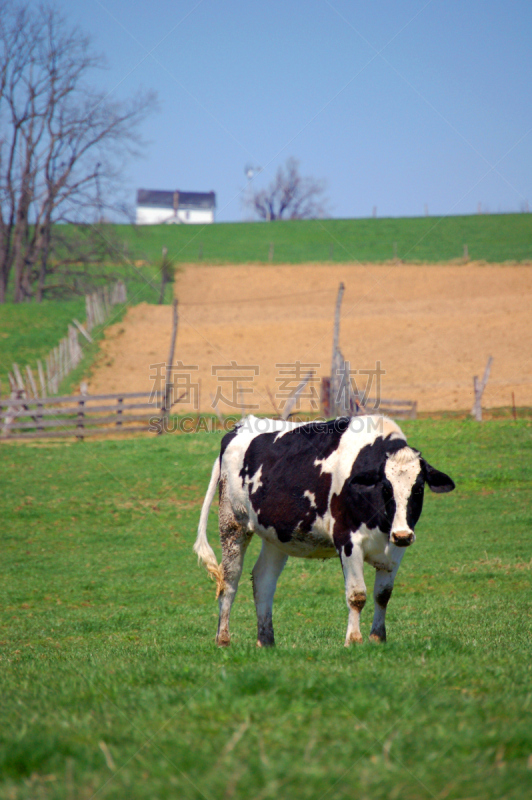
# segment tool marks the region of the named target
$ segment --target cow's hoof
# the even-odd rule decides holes
[[[371,633],[369,637],[370,642],[379,643],[385,643],[386,641],[386,636],[381,636],[375,633]]]
[[[360,635],[352,635],[346,639],[345,643],[345,647],[349,647],[353,644],[361,644],[363,643],[363,639],[362,635],[358,634]]]
[[[221,635],[217,635],[216,640],[216,642],[217,646],[222,647],[228,647],[230,644],[230,636],[227,634],[223,634]]]
[[[257,640],[257,647],[262,648],[269,647],[273,647],[275,644],[274,640]]]

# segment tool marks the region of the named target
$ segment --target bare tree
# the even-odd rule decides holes
[[[0,0],[0,303],[5,301],[9,279],[13,274],[13,299],[17,302],[31,298],[42,299],[49,267],[54,222],[88,222],[102,217],[106,197],[113,197],[120,185],[124,159],[136,152],[139,144],[138,125],[153,108],[155,101],[153,93],[141,93],[121,103],[94,89],[86,83],[93,71],[103,66],[101,58],[93,53],[89,39],[67,23],[63,16],[53,7],[10,3]]]
[[[265,189],[260,190],[253,194],[246,201],[259,218],[269,221],[283,218],[296,219],[306,219],[326,216],[327,199],[322,199],[326,186],[324,181],[315,179],[311,177],[301,177],[299,170],[299,161],[292,157],[287,160],[285,167],[280,166],[272,183]]]
[[[96,222],[91,224],[52,225],[47,247],[46,283],[41,287],[39,279],[43,276],[36,273],[36,279],[39,283],[36,289],[36,297],[43,295],[49,298],[62,299],[85,295],[103,282],[116,281],[132,269],[123,251],[123,241],[114,227]],[[114,270],[120,264],[120,271]]]

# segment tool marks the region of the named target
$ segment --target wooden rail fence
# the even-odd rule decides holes
[[[84,326],[75,318],[68,326],[67,336],[60,340],[59,344],[44,359],[44,364],[39,358],[37,361],[36,380],[32,369],[28,364],[22,372],[17,364],[13,362],[12,371],[8,375],[11,392],[15,395],[21,391],[32,397],[51,395],[58,392],[61,381],[78,365],[82,358],[82,349],[78,337],[79,332],[89,343],[93,341],[90,334],[95,325],[103,325],[110,315],[114,305],[127,302],[127,293],[125,283],[120,280],[110,286],[102,287],[86,297],[86,321]]]
[[[349,406],[345,404],[340,407],[334,405],[331,400],[330,377],[323,377],[321,381],[321,410],[324,417],[351,415],[381,414],[398,419],[417,419],[417,401],[400,399],[370,398],[366,400],[350,391],[348,400]]]
[[[94,435],[112,435],[152,431],[156,432],[158,424],[161,420],[162,393],[158,393],[156,397],[149,393],[123,393],[106,395],[86,395],[55,397],[4,399],[0,398],[0,440],[43,438],[74,437],[81,439]],[[146,413],[149,408],[152,413]]]
[[[366,414],[372,414],[372,413],[385,415],[393,418],[408,419],[416,419],[417,415],[417,401],[394,399],[379,399],[377,409],[375,406],[377,400],[369,398],[366,402],[364,409]]]

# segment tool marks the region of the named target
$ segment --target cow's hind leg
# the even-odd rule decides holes
[[[219,595],[219,619],[216,643],[220,646],[226,646],[230,645],[229,620],[231,609],[238,587],[239,580],[241,575],[246,551],[253,534],[235,521],[229,518],[220,524],[220,534],[222,549],[223,586]],[[219,517],[222,521],[222,513]]]
[[[256,608],[258,629],[257,640],[257,645],[261,647],[274,645],[274,635],[272,617],[273,600],[278,579],[286,563],[288,556],[272,545],[263,540],[261,552],[252,572],[253,590]]]

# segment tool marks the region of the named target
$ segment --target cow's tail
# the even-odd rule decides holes
[[[220,476],[220,458],[217,458],[213,466],[211,478],[201,511],[197,537],[194,546],[194,551],[197,555],[199,561],[203,562],[209,574],[216,582],[216,597],[218,597],[224,588],[223,570],[221,565],[218,564],[215,554],[207,539],[207,526],[209,510],[216,491]]]

